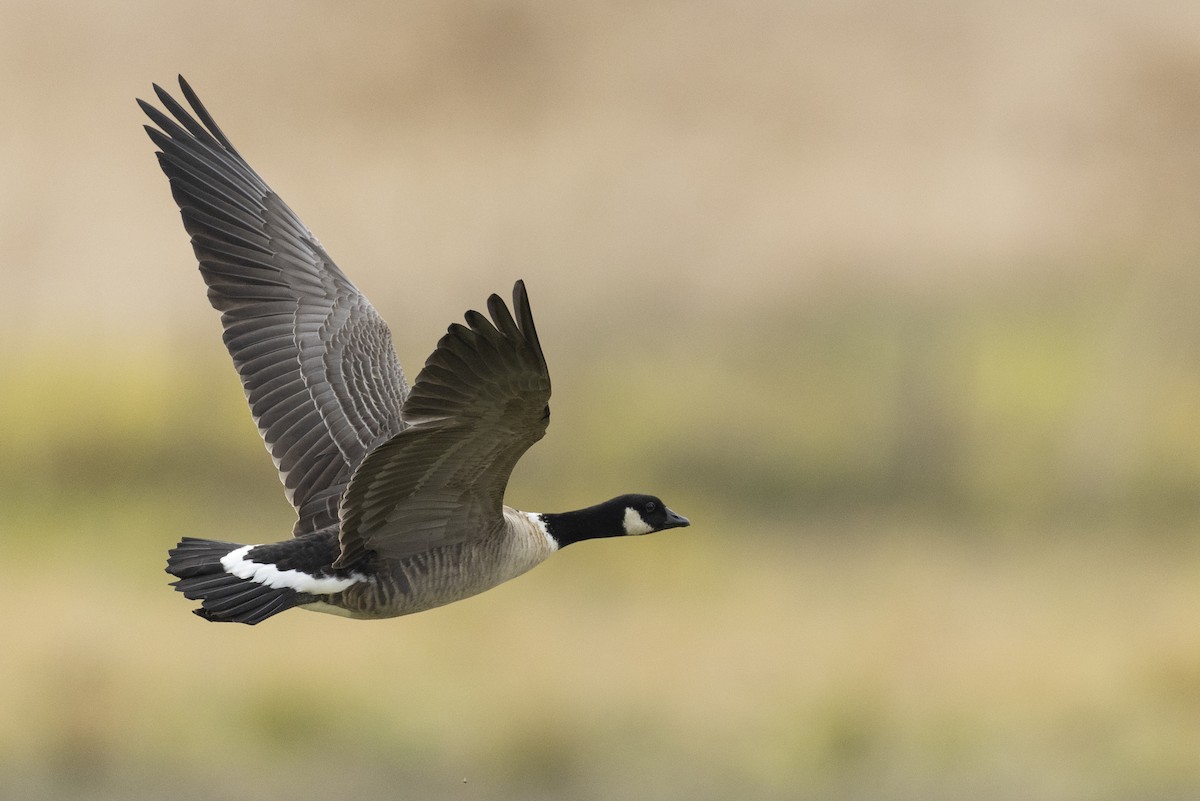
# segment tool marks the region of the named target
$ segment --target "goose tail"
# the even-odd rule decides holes
[[[289,587],[274,587],[235,575],[222,560],[233,552],[246,547],[233,543],[184,537],[177,546],[169,551],[166,572],[177,578],[171,585],[189,599],[201,601],[201,607],[192,611],[199,616],[213,622],[235,622],[253,625],[296,605],[300,599],[298,591]]]

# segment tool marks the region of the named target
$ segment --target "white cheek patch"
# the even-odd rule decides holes
[[[320,578],[295,569],[281,570],[270,564],[258,563],[245,559],[246,554],[256,545],[247,545],[230,552],[220,559],[225,571],[239,578],[249,580],[274,589],[289,588],[301,592],[317,594],[329,594],[339,592],[362,580],[361,576],[354,575],[346,578],[328,577]]]
[[[646,523],[637,510],[631,507],[626,507],[623,522],[624,533],[629,536],[635,536],[648,534],[654,531],[653,527]]]

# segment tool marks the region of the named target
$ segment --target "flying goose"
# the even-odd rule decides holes
[[[309,230],[236,151],[181,75],[180,87],[195,116],[156,84],[153,90],[171,117],[141,99],[137,102],[156,127],[146,126],[188,233],[252,413],[297,515],[291,539],[252,546],[186,537],[169,552],[167,567],[176,589],[202,605],[193,612],[208,620],[255,624],[293,607],[362,619],[394,617],[430,609],[480,593],[531,569],[562,547],[590,538],[641,535],[690,524],[652,495],[630,494],[565,514],[524,512],[502,504],[505,488],[517,460],[547,431],[551,383],[523,281],[515,283],[511,309],[494,293],[486,302],[490,318],[474,310],[448,329],[410,388],[396,357],[388,327]]]

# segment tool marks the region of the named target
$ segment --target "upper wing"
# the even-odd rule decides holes
[[[550,380],[523,282],[516,282],[512,299],[516,320],[501,299],[493,294],[487,302],[492,321],[474,310],[465,315],[467,326],[452,324],[417,378],[404,407],[404,420],[409,426],[369,454],[353,475],[341,505],[341,555],[335,566],[350,566],[369,549],[386,558],[399,558],[481,534],[501,524],[503,494],[514,465],[530,446],[544,436],[549,417]]]
[[[288,498],[297,510],[296,536],[336,525],[340,497],[352,473],[372,447],[403,429],[400,411],[408,389],[386,326],[372,306],[339,269],[303,223],[238,154],[181,76],[180,86],[196,117],[155,84],[154,91],[175,120],[143,101],[137,102],[159,129],[146,126],[181,213],[203,275],[211,304],[222,313],[224,340],[240,376],[254,418],[279,471]]]

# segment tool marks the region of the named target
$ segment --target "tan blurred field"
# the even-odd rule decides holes
[[[14,799],[673,799],[1190,799],[1200,794],[1200,9],[1189,3],[784,2],[599,4],[533,2],[65,4],[0,1],[0,275],[5,303],[0,325],[0,799]],[[562,510],[635,489],[660,493],[695,525],[640,541],[583,543],[519,580],[470,601],[408,618],[366,624],[296,611],[253,628],[204,624],[166,584],[164,553],[183,534],[259,542],[284,537],[292,517],[247,411],[134,98],[185,73],[239,149],[304,218],[389,322],[411,378],[447,324],[520,276],[527,280],[555,383],[551,433],[517,468],[508,501],[526,509]]]

